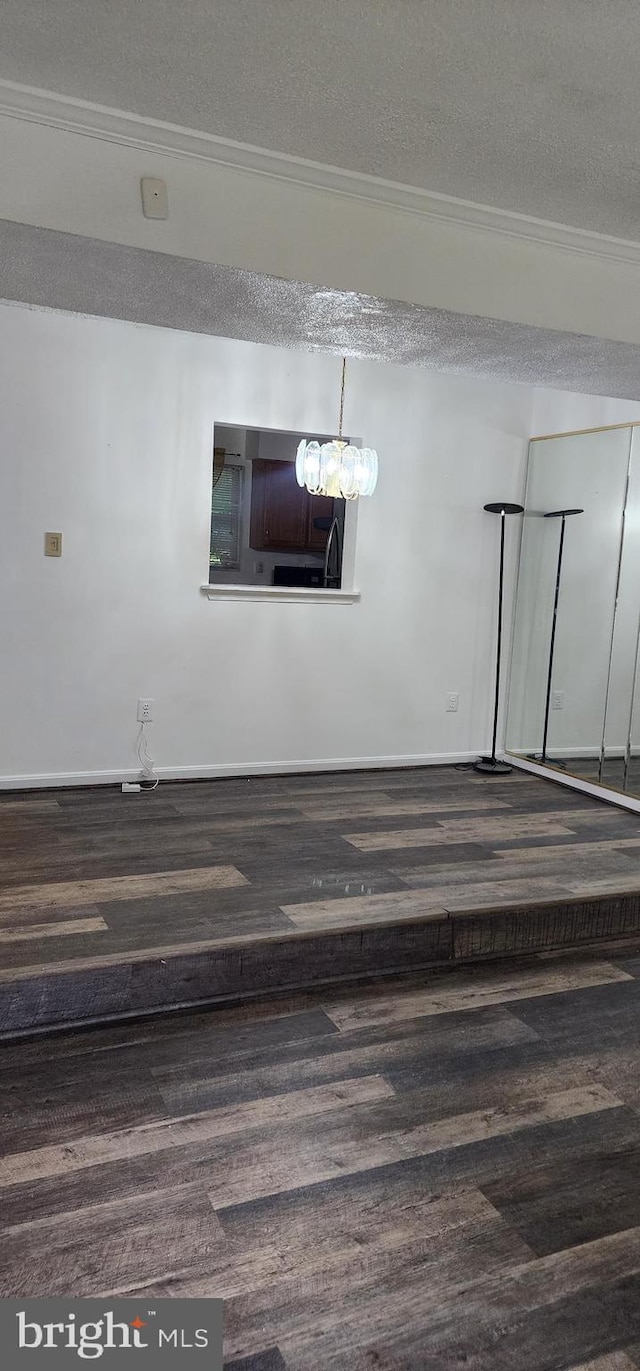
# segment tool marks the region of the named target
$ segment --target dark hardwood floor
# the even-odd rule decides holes
[[[640,817],[518,770],[502,779],[443,767],[409,770],[164,784],[153,793],[126,796],[114,787],[0,795],[0,1033],[148,1010],[448,961],[502,955],[640,934]]]
[[[630,1371],[640,1365],[640,939],[636,946],[570,954],[543,954],[515,963],[422,973],[405,979],[310,992],[287,998],[15,1042],[0,1047],[0,1294],[221,1296],[226,1302],[226,1367],[239,1371]]]

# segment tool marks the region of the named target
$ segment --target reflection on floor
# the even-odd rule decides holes
[[[202,955],[216,953],[216,994],[299,983],[307,978],[291,960],[302,947],[316,980],[472,955],[569,942],[616,933],[614,901],[595,910],[601,925],[577,930],[576,899],[640,892],[640,817],[520,771],[499,779],[450,768],[423,769],[162,785],[154,794],[124,795],[112,788],[0,796],[0,1027],[7,1029],[67,1019],[91,989],[91,1004],[82,1011],[95,1016],[206,998],[212,993],[212,959],[203,970]],[[534,903],[546,902],[548,930],[539,944],[521,930],[519,943],[493,923],[490,944],[479,948],[472,915]],[[60,973],[65,973],[70,1006],[60,1002]],[[569,914],[576,932],[565,937]],[[640,898],[630,910],[638,917]],[[271,982],[264,967],[272,962]]]
[[[640,954],[640,943],[632,955],[615,949],[580,958],[563,955],[347,989],[22,1043],[0,1047],[0,1091],[4,1106],[0,1137],[0,1296],[224,1297],[227,1371],[447,1371],[464,1366],[480,1371],[635,1371],[640,1367]],[[567,839],[547,834],[556,851]]]
[[[566,776],[578,776],[582,780],[592,781],[593,786],[606,786],[612,790],[617,790],[636,799],[640,799],[640,757],[631,757],[626,772],[626,784],[625,780],[625,762],[623,757],[605,757],[601,777],[599,757],[553,757],[549,755],[547,765],[552,775],[556,770]]]
[[[561,759],[561,763],[554,761],[549,762],[552,767],[561,765],[562,770],[595,784],[600,783],[612,789],[627,793],[631,796],[640,798],[640,757],[631,757],[627,770],[625,787],[625,763],[622,757],[606,757],[601,778],[600,775],[599,759],[595,757],[569,757]]]

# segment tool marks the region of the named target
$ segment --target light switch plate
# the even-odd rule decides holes
[[[141,181],[142,206],[144,216],[153,219],[166,220],[169,216],[167,187],[165,181],[159,178],[143,177]]]
[[[45,532],[45,556],[54,557],[62,557],[62,533],[58,532]]]

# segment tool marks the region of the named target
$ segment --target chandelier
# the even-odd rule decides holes
[[[375,450],[368,448],[361,449],[345,442],[342,437],[346,368],[346,358],[343,358],[338,434],[338,438],[322,445],[315,440],[307,442],[304,438],[298,446],[296,460],[296,476],[299,486],[305,486],[310,494],[328,496],[335,498],[354,499],[361,495],[371,495],[376,487],[378,472],[378,458]]]

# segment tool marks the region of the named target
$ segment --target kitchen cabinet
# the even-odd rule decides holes
[[[252,465],[251,507],[250,522],[250,547],[255,550],[277,550],[287,552],[312,552],[323,554],[326,544],[327,530],[314,528],[314,520],[318,518],[333,518],[335,500],[322,496],[311,496],[308,491],[297,483],[294,464],[288,461],[273,461],[254,459]]]

